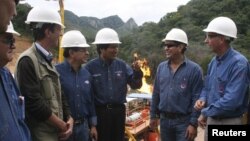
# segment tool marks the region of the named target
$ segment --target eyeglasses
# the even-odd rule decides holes
[[[180,45],[178,44],[164,44],[163,47],[167,48],[178,47]]]
[[[13,48],[12,47],[15,43],[15,38],[5,38],[7,39],[0,40],[1,42],[9,46],[9,48]]]
[[[78,50],[78,52],[87,52],[89,50]]]

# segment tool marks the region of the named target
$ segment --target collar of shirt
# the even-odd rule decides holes
[[[216,60],[219,62],[220,62],[226,59],[227,57],[228,55],[229,57],[229,52],[233,49],[231,48],[230,48],[225,52],[226,53],[221,56],[216,56]]]
[[[184,59],[184,60],[180,66],[183,66],[181,65],[187,64],[188,60],[185,56]],[[170,66],[171,61],[169,60],[167,60],[167,65]]]
[[[68,69],[72,72],[76,72],[72,67],[70,63],[69,63],[67,59],[65,59],[63,63],[66,67]],[[80,70],[81,69],[77,70],[80,71]],[[81,67],[82,67],[82,66],[81,65]]]
[[[0,67],[0,72],[1,76],[7,78],[11,76],[13,76],[8,74],[11,74],[8,68],[6,67],[2,67],[1,69]]]
[[[49,52],[42,47],[39,43],[35,42],[35,45],[38,50],[43,54],[47,61],[51,62],[53,58],[53,54],[50,52]]]
[[[104,66],[102,67],[107,66],[111,66],[112,64],[115,60],[115,59],[110,62],[112,63],[109,64],[100,57],[99,58],[99,59],[101,66]]]

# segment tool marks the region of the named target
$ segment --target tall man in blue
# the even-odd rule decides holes
[[[207,125],[214,124],[224,125],[229,124],[233,125],[242,124],[241,118],[243,114],[247,109],[248,98],[249,72],[249,67],[248,60],[241,54],[232,48],[230,44],[237,36],[237,29],[236,25],[233,20],[227,17],[218,17],[213,19],[203,31],[206,32],[206,37],[205,42],[216,55],[209,64],[208,68],[208,72],[206,76],[205,85],[200,96],[195,105],[195,108],[199,110],[202,109],[201,114],[199,118],[199,123],[203,128]],[[205,141],[207,141],[207,127],[205,133]]]
[[[107,28],[102,28],[96,35],[95,40],[93,44],[96,44],[99,57],[96,58],[87,63],[86,66],[93,78],[93,86],[94,90],[95,102],[97,117],[97,121],[98,141],[124,141],[125,119],[125,106],[127,90],[127,84],[129,84],[132,89],[136,89],[142,87],[142,78],[143,74],[137,62],[133,62],[132,68],[123,61],[117,58],[118,48],[120,43],[118,35],[113,29]],[[106,128],[111,127],[113,128]]]
[[[21,141],[31,141],[30,133],[28,128],[24,122],[24,117],[25,113],[24,106],[24,99],[19,90],[12,76],[8,69],[4,66],[13,59],[14,49],[16,48],[15,45],[15,39],[13,35],[20,35],[14,29],[12,24],[11,22],[5,33],[0,34],[0,105],[1,103],[0,110],[0,141],[12,141],[16,140]]]
[[[187,35],[183,30],[176,28],[171,29],[163,40],[164,43],[165,53],[168,60],[162,62],[158,65],[154,86],[150,115],[150,127],[154,129],[158,124],[158,118],[160,118],[160,133],[162,141],[192,141],[197,135],[197,129],[199,112],[194,109],[195,102],[199,97],[202,87],[202,73],[201,69],[198,64],[197,64],[185,57],[184,53],[185,53],[188,43]]]
[[[92,89],[92,78],[89,72],[84,68],[82,66],[83,63],[86,63],[89,56],[88,48],[90,47],[86,42],[84,35],[80,31],[76,30],[72,30],[65,33],[62,38],[62,47],[64,50],[63,56],[65,57],[65,61],[55,66],[60,75],[60,80],[62,88],[62,91],[65,95],[69,104],[72,115],[74,122],[73,133],[67,141],[90,141],[90,137],[97,140],[97,134],[96,129],[97,119],[95,111],[93,90]],[[90,126],[90,131],[89,129]]]

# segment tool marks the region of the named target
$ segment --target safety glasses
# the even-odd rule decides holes
[[[178,47],[180,45],[178,44],[163,44],[163,47],[168,48]]]
[[[1,39],[0,41],[5,44],[9,46],[9,48],[12,48],[15,43],[15,38],[11,37],[12,38]]]

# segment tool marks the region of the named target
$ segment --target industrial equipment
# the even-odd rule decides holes
[[[129,141],[137,141],[135,140],[139,137],[137,136],[146,136],[144,135],[148,132],[149,124],[149,118],[151,95],[149,94],[136,93],[132,93],[127,96],[126,111],[126,123],[125,131]]]

